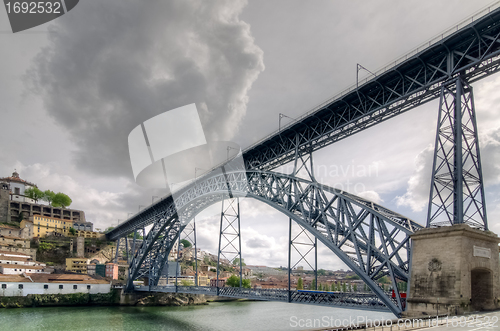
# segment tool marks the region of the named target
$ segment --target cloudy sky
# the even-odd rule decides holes
[[[279,113],[297,117],[355,82],[357,62],[374,71],[490,4],[489,0],[422,1],[256,0],[171,0],[165,1],[85,0],[70,12],[54,21],[24,32],[12,34],[5,11],[0,10],[0,101],[0,176],[7,176],[17,169],[22,178],[36,183],[39,187],[67,193],[73,200],[72,208],[82,209],[98,229],[112,226],[165,192],[141,187],[134,182],[126,138],[131,130],[146,120],[165,111],[191,103],[204,103],[200,114],[207,139],[234,141],[244,148],[277,129]],[[437,105],[434,101],[317,152],[314,161],[322,167],[317,180],[366,197],[424,224],[428,197],[431,161],[437,116]],[[493,76],[474,84],[490,228],[499,234],[500,149],[500,77]],[[245,199],[242,210],[243,257],[248,264],[286,265],[287,219],[267,206]],[[214,206],[197,218],[199,243],[202,247],[215,253],[220,206]],[[322,247],[319,267],[337,268],[343,265]]]

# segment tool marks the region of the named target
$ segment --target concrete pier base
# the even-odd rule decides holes
[[[412,240],[412,254],[409,298],[407,304],[406,316],[417,316],[441,314],[460,314],[466,312],[499,308],[499,251],[498,244],[500,240],[497,235],[489,231],[483,231],[471,228],[464,224],[438,228],[428,228],[420,230],[411,236]]]

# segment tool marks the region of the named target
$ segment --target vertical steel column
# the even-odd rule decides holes
[[[441,88],[438,122],[437,126],[429,201],[427,223],[427,227],[435,227],[465,223],[472,227],[488,230],[479,143],[472,87],[459,76],[451,81],[444,83]]]
[[[293,219],[289,218],[289,233],[288,252],[288,302],[290,302],[292,301],[291,290],[291,270],[292,268],[291,263],[291,259],[292,239],[292,220]]]
[[[129,237],[125,236],[125,243],[126,255],[127,259],[126,257],[127,264],[131,263],[129,261],[129,251],[128,238]]]
[[[463,215],[463,165],[462,142],[462,102],[461,98],[462,94],[462,82],[460,78],[456,80],[456,94],[454,112],[455,132],[454,171],[453,179],[454,178],[453,186],[454,192],[454,213],[453,224],[460,224],[464,222]]]
[[[115,257],[114,262],[116,264],[118,260],[118,256],[120,243],[121,238],[118,238],[116,242],[117,242]]]
[[[241,239],[240,216],[240,210],[239,199],[237,199],[237,204],[238,222],[238,226],[239,250],[239,257],[240,273],[239,271],[240,277],[240,289],[242,286],[242,266],[241,247]]]
[[[221,247],[222,241],[222,235],[223,231],[222,231],[224,212],[224,198],[221,203],[221,218],[220,222],[219,241],[217,259],[217,266],[216,289],[216,293],[218,296],[220,291],[219,288],[219,284],[220,264]]]
[[[179,267],[180,249],[181,240],[181,236],[180,223],[179,225],[179,229],[178,242],[177,253],[176,266],[175,285],[175,291],[178,292],[178,281]]]
[[[315,237],[314,247],[315,251],[315,270],[314,268],[315,277],[316,291],[318,287],[318,278],[317,269],[318,271],[317,264],[318,259],[317,256],[317,237]]]
[[[197,251],[197,246],[196,229],[196,225],[195,218],[193,218],[193,229],[194,243],[195,261],[195,286],[199,286],[198,274]]]

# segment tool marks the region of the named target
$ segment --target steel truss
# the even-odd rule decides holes
[[[294,160],[297,149],[300,155],[304,155],[322,148],[436,98],[440,95],[441,85],[460,73],[470,83],[500,71],[500,9],[496,9],[483,17],[475,21],[442,40],[435,43],[381,73],[377,73],[374,78],[365,83],[351,89],[347,92],[316,107],[312,112],[278,131],[242,152],[248,169],[270,170]]]
[[[432,227],[464,223],[476,228],[488,230],[480,153],[472,87],[465,82],[458,76],[450,83],[441,87],[438,125],[435,145],[432,178],[428,210],[427,227]],[[455,90],[449,86],[455,86]]]
[[[195,283],[194,281],[195,286],[198,286],[198,269],[197,248],[196,225],[196,221],[194,217],[193,220],[185,226],[180,236],[178,237],[179,239],[177,247],[177,261],[176,268],[179,269],[180,257],[180,248],[181,240],[187,240],[191,245],[192,249],[194,249],[193,255],[195,264]],[[177,278],[180,270],[176,270],[176,285],[177,283]],[[166,266],[167,270],[168,270],[168,258]],[[167,272],[167,282],[168,280],[168,271]],[[184,254],[183,257],[184,259]]]
[[[500,9],[496,9],[443,39],[431,44],[426,48],[389,68],[383,73],[377,73],[374,78],[350,91],[319,106],[311,113],[244,151],[243,155],[247,169],[269,170],[294,160],[297,155],[302,156],[319,149],[433,99],[438,98],[441,90],[441,85],[460,73],[465,81],[471,83],[498,72],[500,68]],[[138,228],[153,224],[158,214],[157,209],[162,210],[173,202],[172,196],[167,196],[133,216],[107,234],[108,239],[114,240]],[[448,89],[454,90],[453,82]]]
[[[240,219],[240,212],[239,197],[231,198],[227,200],[222,200],[222,206],[219,236],[218,256],[217,267],[217,287],[219,287],[219,280],[221,259],[224,259],[231,264],[237,257],[239,260],[239,285],[242,286],[242,267],[241,244]]]
[[[404,305],[400,298],[397,285],[397,281],[408,281],[411,244],[410,235],[422,227],[418,223],[362,198],[336,189],[289,175],[258,171],[240,172],[236,171],[205,177],[201,183],[184,188],[176,201],[177,213],[173,203],[158,210],[154,224],[131,263],[131,277],[128,284],[129,289],[133,288],[132,280],[151,274],[150,285],[156,283],[159,273],[149,272],[159,270],[180,231],[178,220],[180,214],[184,220],[193,219],[196,214],[210,205],[228,198],[228,185],[233,196],[245,196],[259,200],[280,211],[299,224],[331,250],[362,279],[385,306],[398,316],[403,311]],[[379,286],[379,281],[384,275],[390,279],[396,294],[394,299]]]
[[[292,303],[307,304],[326,306],[330,306],[354,309],[374,310],[387,311],[387,309],[382,301],[375,294],[358,293],[299,291],[289,291],[281,289],[249,289],[233,287],[224,287],[220,288],[203,286],[180,286],[176,288],[172,286],[156,286],[152,287],[142,286],[137,286],[135,291],[147,291],[172,293],[173,292],[194,294],[217,295],[218,291],[221,296],[237,298],[245,298],[254,300],[292,302]],[[287,299],[290,295],[291,300]]]

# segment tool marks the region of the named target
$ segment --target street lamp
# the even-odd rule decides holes
[[[139,205],[138,208],[139,213],[141,209],[141,206],[143,208],[146,206],[142,205]]]
[[[229,159],[229,151],[232,149],[236,150],[238,149],[230,146],[227,146],[227,162]]]
[[[154,202],[154,198],[159,198],[159,196],[152,196],[152,205]]]
[[[279,130],[280,132],[281,124],[281,119],[284,117],[294,120],[296,120],[296,119],[286,115],[282,113],[279,113]]]

